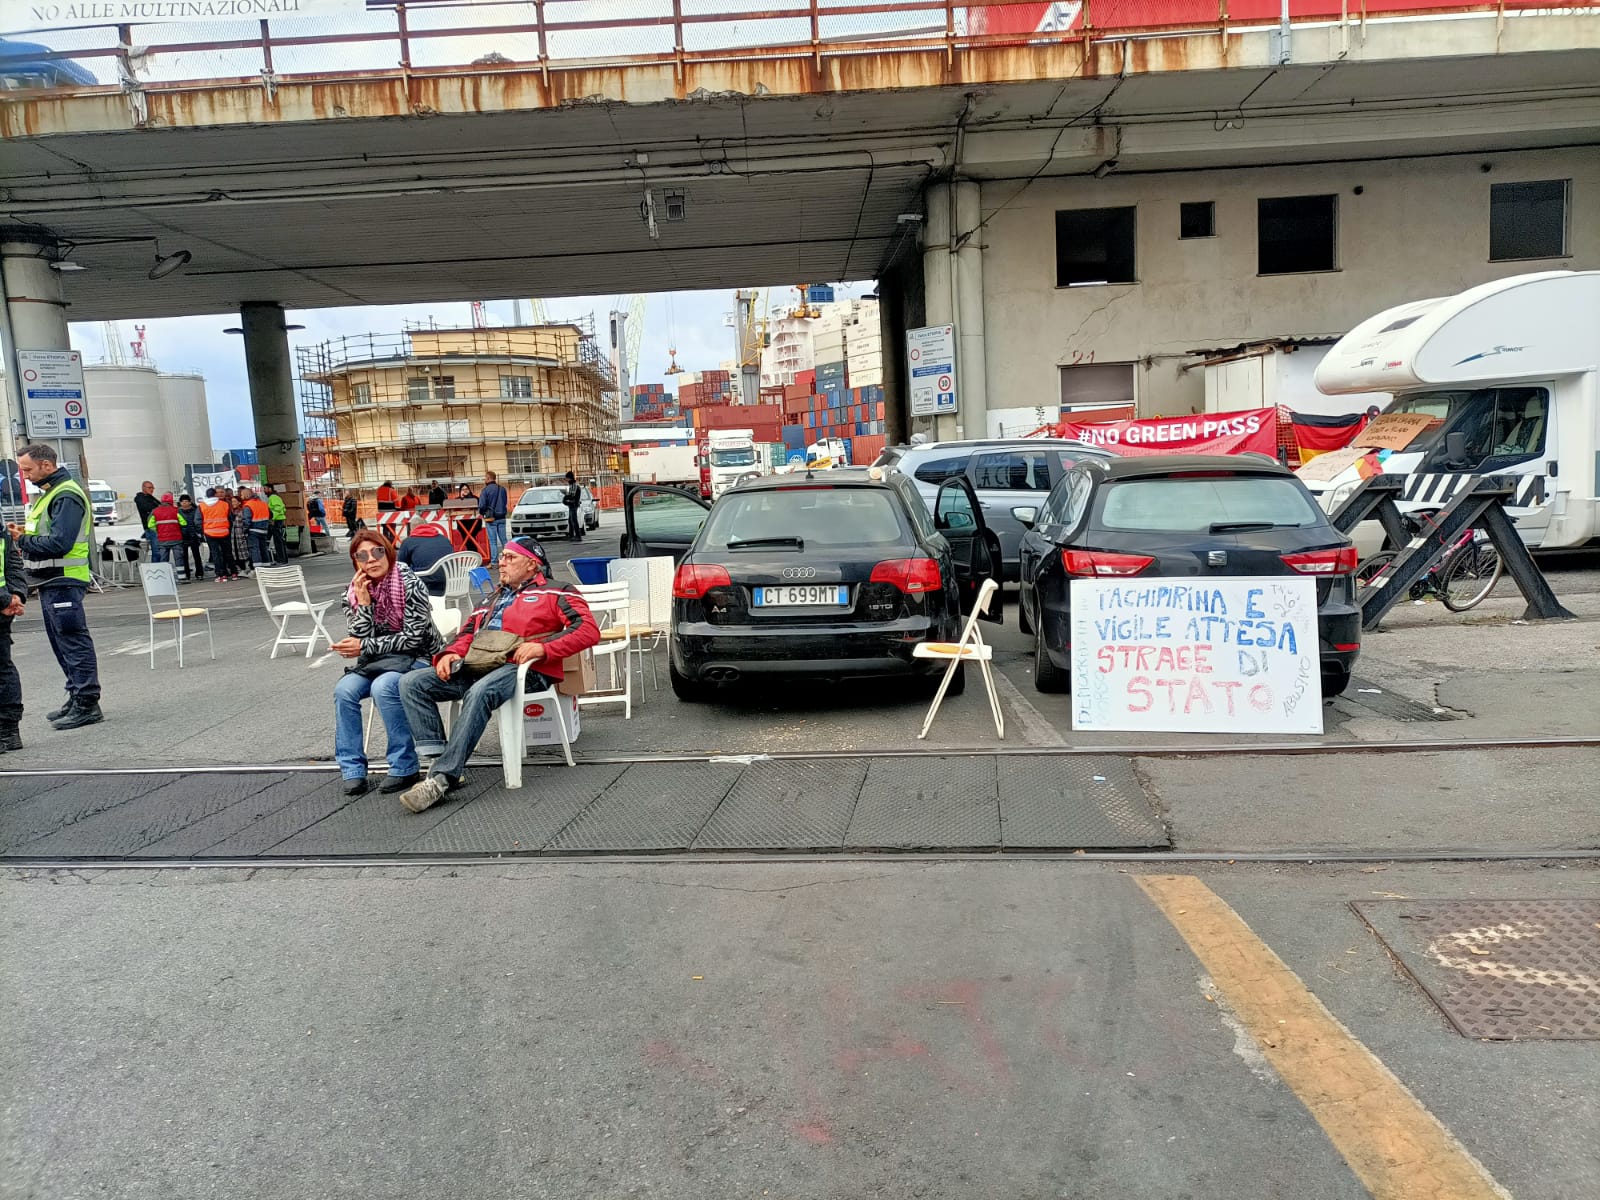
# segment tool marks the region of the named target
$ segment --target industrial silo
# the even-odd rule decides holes
[[[154,367],[107,364],[86,364],[83,370],[92,431],[83,448],[90,478],[107,481],[127,502],[138,491],[144,479],[156,483],[158,493],[173,489],[177,481],[172,477],[168,447],[169,430],[162,398],[161,377]]]
[[[171,480],[181,482],[185,477],[185,468],[192,464],[209,464],[214,462],[204,378],[196,374],[162,374],[159,378],[160,395],[168,433],[168,459]]]

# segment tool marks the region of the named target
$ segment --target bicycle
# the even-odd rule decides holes
[[[1440,560],[1420,579],[1411,585],[1410,596],[1414,601],[1436,595],[1451,612],[1467,612],[1490,594],[1504,572],[1504,561],[1482,529],[1465,530]],[[1360,561],[1356,573],[1357,587],[1368,588],[1378,582],[1401,552],[1386,550]],[[1425,513],[1419,518],[1407,515],[1407,522],[1414,534],[1421,534],[1435,522]]]

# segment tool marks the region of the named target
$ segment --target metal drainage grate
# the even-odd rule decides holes
[[[1600,900],[1503,900],[1371,901],[1352,905],[1462,1035],[1495,1040],[1600,1040]]]
[[[1357,677],[1352,679],[1340,699],[1396,721],[1405,723],[1446,722],[1462,719],[1461,714],[1423,704],[1386,689],[1371,681]]]

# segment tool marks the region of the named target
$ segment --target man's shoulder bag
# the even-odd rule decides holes
[[[485,630],[475,634],[463,659],[462,669],[472,675],[486,674],[506,664],[511,654],[525,640],[517,634],[501,630]]]

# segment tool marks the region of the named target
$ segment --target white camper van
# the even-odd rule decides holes
[[[1316,387],[1327,395],[1384,391],[1394,396],[1384,412],[1428,414],[1432,423],[1402,450],[1388,453],[1382,465],[1389,474],[1502,474],[1524,478],[1508,511],[1530,547],[1552,549],[1580,546],[1600,538],[1600,503],[1596,494],[1600,467],[1600,271],[1559,271],[1516,276],[1475,287],[1453,296],[1412,302],[1380,313],[1346,334],[1318,365]],[[1308,482],[1330,513],[1360,485],[1353,467],[1327,483]],[[1400,506],[1411,511],[1443,506],[1421,482]]]

